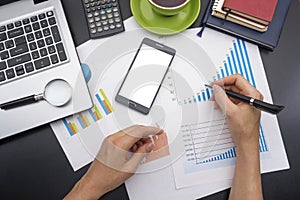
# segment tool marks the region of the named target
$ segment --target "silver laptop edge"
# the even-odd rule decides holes
[[[27,96],[29,95],[42,93],[46,84],[53,79],[63,79],[70,83],[73,89],[72,99],[68,104],[62,107],[56,107],[52,106],[45,101],[43,101],[9,110],[0,110],[0,139],[7,137],[31,128],[65,117],[92,107],[92,103],[90,97],[82,72],[79,61],[62,7],[60,0],[49,0],[40,4],[34,5],[33,0],[22,0],[0,7],[0,23],[1,25],[4,21],[13,22],[12,19],[17,18],[22,19],[25,14],[25,16],[38,14],[44,11],[54,10],[61,35],[69,61],[66,63],[56,67],[44,70],[42,72],[36,73],[20,79],[0,85],[0,104],[11,100]]]

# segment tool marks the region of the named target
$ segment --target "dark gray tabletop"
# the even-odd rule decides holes
[[[291,5],[278,47],[272,52],[261,50],[261,53],[274,102],[282,104],[286,106],[285,110],[278,116],[280,126],[291,168],[290,170],[271,173],[262,175],[263,189],[265,199],[296,199],[300,198],[300,158],[299,154],[300,150],[300,145],[298,144],[300,140],[300,85],[299,81],[300,77],[300,28],[299,24],[300,20],[300,0],[292,0]],[[87,166],[74,173],[49,125],[49,124],[30,130],[0,141],[0,156],[1,160],[0,169],[0,199],[62,199],[65,195],[88,169]],[[82,8],[80,0],[62,0],[74,41],[77,46],[89,39]],[[111,200],[128,199],[124,184],[101,199]],[[123,18],[126,19],[132,15],[129,6],[129,0],[120,0]],[[228,198],[229,190],[226,190],[204,198],[209,200],[224,199]],[[201,14],[192,27],[199,27],[208,0],[202,0]]]

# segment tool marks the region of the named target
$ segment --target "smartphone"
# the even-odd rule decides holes
[[[171,64],[175,55],[176,51],[172,48],[152,40],[148,38],[144,38],[141,43],[135,55],[133,60],[121,85],[115,98],[116,101],[144,114],[148,114],[155,99],[158,93],[162,83]]]

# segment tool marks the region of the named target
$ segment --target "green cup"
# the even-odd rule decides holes
[[[168,6],[166,6],[160,5],[152,0],[148,0],[151,5],[153,10],[158,13],[162,15],[168,16],[172,16],[177,14],[183,9],[187,6],[190,1],[191,0],[188,0],[182,1],[180,5],[172,6],[174,7]],[[169,0],[167,1],[171,1],[173,0]]]

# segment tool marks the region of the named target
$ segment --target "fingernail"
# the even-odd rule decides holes
[[[155,145],[151,143],[146,146],[146,150],[148,153],[152,151],[154,146]]]
[[[219,86],[215,84],[213,86],[213,90],[216,92],[220,90],[220,86]]]

